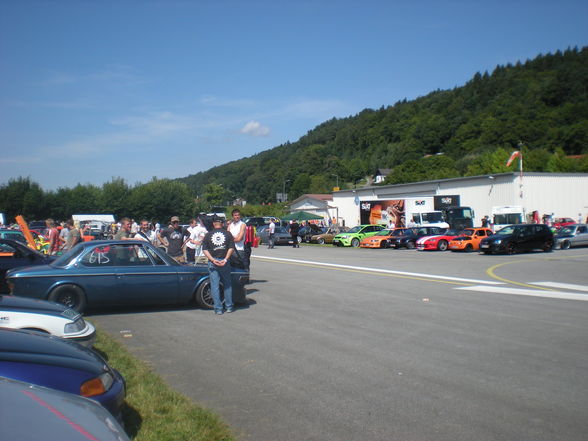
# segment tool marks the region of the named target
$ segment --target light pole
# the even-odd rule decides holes
[[[288,179],[283,181],[283,186],[282,199],[284,199],[280,202],[286,202],[286,197],[285,190],[286,184],[287,182],[291,182],[292,181]]]
[[[336,187],[339,188],[338,179],[339,178],[338,175],[334,174],[331,174],[331,176],[335,176],[336,178]]]

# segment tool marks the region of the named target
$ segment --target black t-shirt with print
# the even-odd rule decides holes
[[[184,235],[181,227],[177,229],[172,228],[163,230],[160,234],[163,237],[167,239],[169,246],[168,244],[167,252],[170,256],[175,257],[183,254],[182,247],[184,240]]]
[[[228,250],[234,248],[234,242],[232,234],[223,229],[215,229],[206,233],[202,243],[202,250],[208,250],[211,255],[216,259],[223,259],[226,257]]]

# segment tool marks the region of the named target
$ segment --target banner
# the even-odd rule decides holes
[[[405,227],[405,208],[404,206],[405,202],[402,198],[397,200],[360,201],[360,220],[361,224],[379,224],[388,227],[393,223],[395,227]]]

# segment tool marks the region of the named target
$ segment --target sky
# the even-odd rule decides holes
[[[584,0],[402,0],[242,0],[161,1],[105,0],[0,0],[0,186],[19,177],[27,177],[47,191],[74,187],[79,183],[99,186],[121,176],[132,186],[155,178],[180,178],[296,140],[326,120],[351,116],[367,108],[376,109],[406,99],[411,100],[435,90],[462,86],[477,72],[491,71],[498,65],[527,61],[538,55],[588,45],[588,2]]]

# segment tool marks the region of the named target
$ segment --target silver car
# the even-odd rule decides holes
[[[555,244],[556,248],[564,249],[568,249],[571,247],[588,245],[588,224],[574,224],[572,225],[564,226],[555,234]]]

